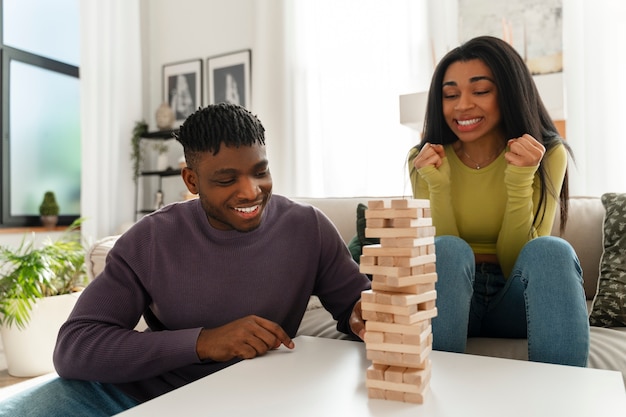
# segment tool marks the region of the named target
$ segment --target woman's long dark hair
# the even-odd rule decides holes
[[[541,99],[529,69],[517,51],[507,43],[497,38],[489,36],[481,36],[470,40],[446,54],[436,67],[430,86],[425,117],[422,141],[417,147],[421,148],[425,143],[442,144],[450,144],[459,140],[449,127],[443,117],[442,94],[443,77],[449,66],[455,62],[479,59],[492,70],[498,93],[502,127],[505,134],[502,141],[505,145],[509,139],[519,137],[526,133],[531,135],[545,146],[546,151],[562,143],[571,156],[571,150],[560,136]],[[536,228],[543,221],[547,192],[554,194],[555,187],[546,176],[543,159],[537,171],[540,179],[540,200],[534,216],[534,224]],[[563,231],[567,222],[569,190],[568,185],[568,174],[566,170],[558,199],[560,203],[561,231]]]

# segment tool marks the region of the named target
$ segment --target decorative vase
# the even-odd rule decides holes
[[[40,217],[42,225],[47,229],[54,229],[58,222],[58,216],[56,215],[43,215]]]
[[[0,326],[0,330],[9,374],[16,377],[34,377],[55,371],[52,358],[58,332],[63,323],[67,320],[81,292],[41,298],[33,305],[30,320],[25,329],[20,329],[15,324],[11,326],[4,325]]]
[[[172,129],[175,120],[175,116],[174,112],[167,102],[163,102],[158,108],[156,112],[156,125],[159,130],[167,130]]]

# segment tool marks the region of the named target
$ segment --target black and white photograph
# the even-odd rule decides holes
[[[214,104],[222,102],[226,102],[240,105],[247,108],[250,104],[251,50],[245,50],[213,57],[207,59],[208,86],[208,98],[209,104]]]
[[[175,125],[178,126],[192,113],[202,105],[202,58],[188,61],[168,64],[163,65],[163,101],[167,102],[173,111],[175,116]]]

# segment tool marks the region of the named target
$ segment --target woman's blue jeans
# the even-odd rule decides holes
[[[491,264],[475,264],[473,251],[466,242],[456,236],[440,236],[435,239],[437,280],[436,286],[438,315],[433,320],[433,349],[454,352],[465,352],[468,337],[528,338],[528,360],[540,362],[586,367],[589,349],[589,325],[580,264],[574,250],[568,242],[558,237],[546,236],[533,239],[524,246],[517,259],[510,277],[504,277],[499,267]]]

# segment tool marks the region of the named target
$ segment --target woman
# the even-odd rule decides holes
[[[422,142],[409,153],[409,165],[414,198],[429,199],[436,231],[438,317],[433,320],[433,348],[464,353],[468,336],[527,338],[529,359],[533,361],[580,366],[586,366],[589,346],[589,329],[582,279],[582,271],[573,248],[564,240],[550,235],[556,211],[559,205],[563,227],[567,218],[567,147],[559,135],[540,98],[529,70],[520,56],[509,44],[496,38],[484,36],[473,39],[449,52],[436,67],[430,88]]]

